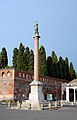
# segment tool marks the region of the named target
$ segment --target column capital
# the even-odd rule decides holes
[[[37,37],[38,38],[42,38],[39,36],[39,32],[37,35],[36,33],[33,37],[33,38]]]

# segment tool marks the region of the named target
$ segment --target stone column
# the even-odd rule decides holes
[[[76,98],[75,95],[76,97],[75,92],[75,87],[74,89],[74,103],[76,100]]]
[[[35,29],[34,38],[33,36],[34,40],[34,80],[30,83],[31,89],[31,93],[29,95],[29,100],[34,101],[43,101],[44,100],[44,96],[42,92],[43,83],[39,81],[39,58],[38,54],[40,53],[38,53],[39,47],[39,38],[40,38],[38,30],[38,24],[37,21],[34,27]]]
[[[38,54],[39,46],[39,38],[40,38],[38,30],[38,24],[37,21],[34,27],[35,29],[34,38],[33,36],[34,40],[34,80],[30,83],[31,89],[31,91],[29,95],[29,100],[27,100],[25,101],[29,104],[27,105],[30,105],[30,109],[43,109],[44,104],[46,101],[44,99],[44,95],[42,91],[43,83],[39,81],[39,55],[38,57],[39,53]],[[41,108],[38,107],[41,105]],[[24,106],[24,103],[23,104]]]
[[[70,88],[66,87],[66,99],[69,103],[69,89]]]
[[[38,58],[39,60],[38,56],[39,44],[39,37],[40,39],[39,33],[37,34],[35,34],[34,39],[34,80],[39,80],[39,68],[38,70],[39,66],[39,63]]]

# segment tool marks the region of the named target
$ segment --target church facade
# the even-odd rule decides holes
[[[19,99],[21,100],[28,99],[30,91],[30,85],[29,85],[32,81],[34,79],[34,75],[32,73],[28,72],[26,72],[22,70],[11,68],[7,69],[0,69],[0,100],[19,100]],[[52,95],[52,100],[60,100],[61,98],[61,85],[66,82],[67,83],[68,81],[67,80],[55,78],[46,76],[41,76],[40,74],[39,79],[43,84],[43,92],[45,99],[47,99],[47,95],[50,95],[48,94]]]

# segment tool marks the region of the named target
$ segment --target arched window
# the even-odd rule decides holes
[[[26,76],[27,80],[29,77],[28,73]]]
[[[44,77],[43,80],[44,81],[45,81]]]
[[[29,75],[29,79],[31,79],[31,75]]]
[[[19,77],[21,77],[21,73],[19,73]]]
[[[10,77],[10,71],[8,71],[7,74],[8,77]]]
[[[23,72],[23,78],[25,78],[25,74]]]
[[[5,72],[2,72],[2,77],[5,77]]]

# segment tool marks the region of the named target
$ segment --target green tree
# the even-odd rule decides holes
[[[52,64],[52,60],[51,56],[48,56],[47,59],[47,71],[48,75],[47,73],[48,76],[52,76],[52,66],[53,68]]]
[[[13,68],[13,66],[7,66],[4,68],[8,69],[9,68]]]
[[[52,52],[52,56],[51,54],[53,63],[57,63],[58,61],[58,59],[56,54],[53,50]]]
[[[2,69],[2,57],[0,52],[0,69]]]
[[[34,70],[34,54],[33,50],[30,50],[29,59],[28,71],[33,72]]]
[[[24,68],[27,72],[28,71],[29,65],[29,58],[30,56],[29,47],[26,47],[23,55],[23,59],[24,61],[23,62]]]
[[[46,58],[46,54],[45,49],[42,45],[39,50],[39,73],[45,76],[46,74],[47,76],[47,69]]]
[[[25,49],[23,44],[21,43],[20,43],[18,52],[17,61],[17,68],[20,69],[24,69],[23,59],[24,49]]]
[[[67,73],[66,74],[66,69],[65,60],[62,61],[62,66],[63,78],[66,79]]]
[[[52,52],[52,56],[51,54],[52,58],[52,76],[57,77],[58,77],[58,59],[56,54],[53,50]]]
[[[59,78],[63,78],[63,59],[60,55],[58,64],[59,74]]]
[[[70,62],[69,72],[70,76],[70,80],[72,80],[76,78],[75,72],[72,62]]]
[[[13,61],[13,67],[16,68],[17,68],[17,61],[18,53],[18,49],[16,48],[14,48],[13,53],[13,55],[12,59],[13,57],[12,63]]]
[[[75,73],[76,75],[76,80],[77,78],[77,72]]]
[[[4,46],[2,49],[1,56],[2,64],[2,68],[4,68],[8,65],[8,61],[7,52]]]
[[[67,56],[65,59],[65,67],[66,75],[65,79],[69,80],[70,79],[69,76],[69,62]]]

